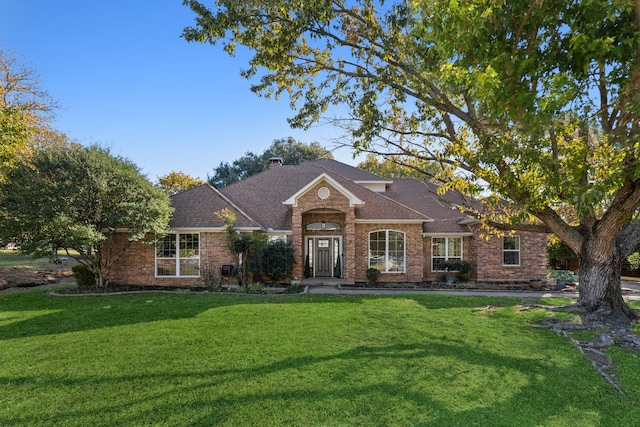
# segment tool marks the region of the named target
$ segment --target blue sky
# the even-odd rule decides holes
[[[230,57],[218,46],[188,43],[180,37],[183,27],[194,24],[194,14],[178,0],[145,1],[139,0],[0,0],[0,49],[14,52],[19,60],[40,71],[42,87],[61,105],[54,126],[84,144],[96,143],[110,148],[113,153],[131,159],[152,180],[173,170],[180,171],[205,179],[221,161],[231,162],[248,151],[260,153],[276,139],[291,136],[305,143],[315,141],[328,147],[342,132],[327,125],[318,125],[307,131],[291,129],[285,119],[293,115],[287,100],[262,99],[250,91],[250,82],[239,76],[239,71],[247,66],[248,56]],[[343,148],[334,152],[335,159],[355,165],[351,151]]]

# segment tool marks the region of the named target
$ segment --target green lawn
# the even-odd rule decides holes
[[[532,327],[530,322],[547,314],[541,311],[519,312],[514,299],[409,295],[395,297],[282,295],[258,296],[212,294],[153,294],[67,297],[52,297],[40,290],[0,293],[0,426],[62,425],[283,426],[636,426],[640,417],[639,357],[622,350],[613,352],[627,397],[621,397],[599,377],[584,358],[569,343],[545,329]]]

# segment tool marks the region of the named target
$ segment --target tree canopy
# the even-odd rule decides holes
[[[171,171],[169,174],[159,177],[157,184],[160,189],[170,196],[189,189],[196,187],[205,183],[205,181],[199,178],[195,178],[181,171]]]
[[[10,52],[0,50],[0,181],[2,180],[5,172],[16,164],[19,155],[34,146],[47,144],[53,139],[52,135],[61,135],[50,128],[49,123],[56,107],[55,103],[41,87],[37,71],[19,63],[15,55]]]
[[[374,174],[378,176],[391,179],[410,178],[430,181],[439,173],[439,167],[434,163],[425,163],[402,157],[398,158],[394,156],[380,157],[374,154],[368,154],[365,160],[357,165],[358,168]]]
[[[552,2],[505,2],[501,0],[414,0],[383,2],[372,0],[327,0],[314,2],[217,0],[210,9],[196,0],[184,1],[197,14],[195,26],[183,30],[185,40],[222,45],[230,55],[241,45],[254,53],[243,76],[257,80],[251,90],[266,96],[287,95],[296,113],[290,120],[293,126],[308,127],[334,104],[347,113],[341,121],[349,131],[356,150],[376,152],[446,165],[438,178],[447,184],[445,188],[471,195],[492,194],[488,201],[500,201],[500,215],[483,215],[496,209],[473,212],[471,205],[465,208],[493,228],[554,232],[580,257],[580,297],[577,306],[594,315],[634,315],[623,302],[620,290],[621,259],[630,253],[640,235],[640,225],[633,220],[640,198],[640,164],[638,160],[640,133],[640,48],[638,6],[634,0],[559,0]]]
[[[96,146],[85,147],[78,144],[68,144],[35,149],[29,157],[24,156],[16,166],[7,173],[7,180],[0,185],[0,242],[13,242],[24,252],[34,254],[48,253],[59,248],[76,251],[79,255],[71,254],[90,269],[96,277],[97,284],[107,286],[111,267],[133,241],[152,242],[156,235],[161,235],[167,231],[171,208],[167,196],[148,181],[134,164],[123,158],[111,156],[109,150]],[[126,232],[126,244],[115,247],[116,232]]]
[[[214,170],[214,175],[208,177],[209,183],[218,188],[226,186],[266,170],[269,166],[269,159],[276,157],[282,158],[284,164],[290,165],[294,165],[323,158],[333,158],[330,152],[316,142],[308,144],[297,141],[291,137],[274,140],[271,146],[265,150],[262,154],[256,154],[252,152],[248,152],[240,158],[235,160],[230,164],[227,162],[221,162]]]

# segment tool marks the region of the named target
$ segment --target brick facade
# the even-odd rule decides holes
[[[295,252],[294,276],[303,277],[304,271],[304,260],[306,252],[305,244],[307,236],[338,236],[342,238],[342,277],[346,283],[353,283],[356,272],[355,264],[351,261],[355,259],[355,229],[354,225],[355,215],[355,207],[351,206],[348,198],[326,180],[321,180],[297,198],[296,205],[292,207],[292,216],[293,230],[292,242]],[[306,224],[319,221],[335,222],[341,225],[341,231],[306,231]],[[318,195],[318,190],[323,187],[329,188],[329,196],[322,200]]]
[[[133,242],[114,266],[111,272],[111,283],[118,285],[157,286],[201,286],[205,283],[201,278],[185,277],[155,277],[155,247],[137,242]],[[200,265],[201,269],[209,265],[219,273],[221,266],[225,264],[235,264],[233,258],[224,247],[223,236],[222,232],[200,232]],[[126,241],[125,233],[119,233],[116,242],[116,252],[122,248]]]
[[[546,234],[525,232],[518,232],[513,235],[520,237],[520,266],[503,266],[503,237],[493,236],[488,239],[481,237],[476,230],[473,237],[474,251],[474,257],[471,261],[474,266],[472,277],[479,281],[525,281],[533,279],[545,279],[547,274],[547,263],[546,252],[547,238]]]
[[[385,282],[418,282],[438,279],[444,272],[432,272],[432,237],[423,235],[423,222],[396,221],[389,220],[376,223],[370,220],[356,222],[358,206],[351,205],[351,199],[332,184],[330,180],[323,178],[297,197],[294,204],[288,207],[291,218],[291,233],[288,237],[293,244],[295,261],[293,275],[302,279],[304,272],[307,237],[340,238],[341,275],[344,282],[350,283],[367,281],[366,271],[369,267],[369,233],[376,231],[393,230],[405,233],[405,271],[401,273],[380,273],[379,280]],[[520,266],[503,266],[503,237],[494,237],[487,239],[476,230],[466,229],[470,231],[463,238],[462,259],[472,262],[471,279],[481,281],[520,281],[545,278],[547,269],[546,250],[546,235],[533,233],[516,233],[520,238]],[[176,277],[155,277],[155,247],[134,242],[111,270],[111,283],[121,285],[156,286],[203,286],[202,278]],[[224,247],[223,232],[218,229],[212,232],[212,227],[200,230],[200,262],[201,270],[210,264],[218,272],[223,264],[235,264],[233,257]],[[307,224],[324,221],[340,224],[340,230],[307,230]],[[120,248],[126,243],[126,236],[123,232],[117,237],[116,245]],[[438,237],[462,236],[465,232],[444,234]],[[329,188],[329,193],[317,191],[323,187]],[[272,203],[283,203],[277,199]]]

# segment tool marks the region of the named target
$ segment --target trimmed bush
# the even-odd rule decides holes
[[[96,287],[96,282],[94,273],[86,266],[82,264],[79,264],[72,267],[72,271],[78,287]]]
[[[368,279],[369,283],[375,283],[379,280],[378,279],[380,272],[381,271],[375,268],[370,268],[366,270],[367,281]]]

